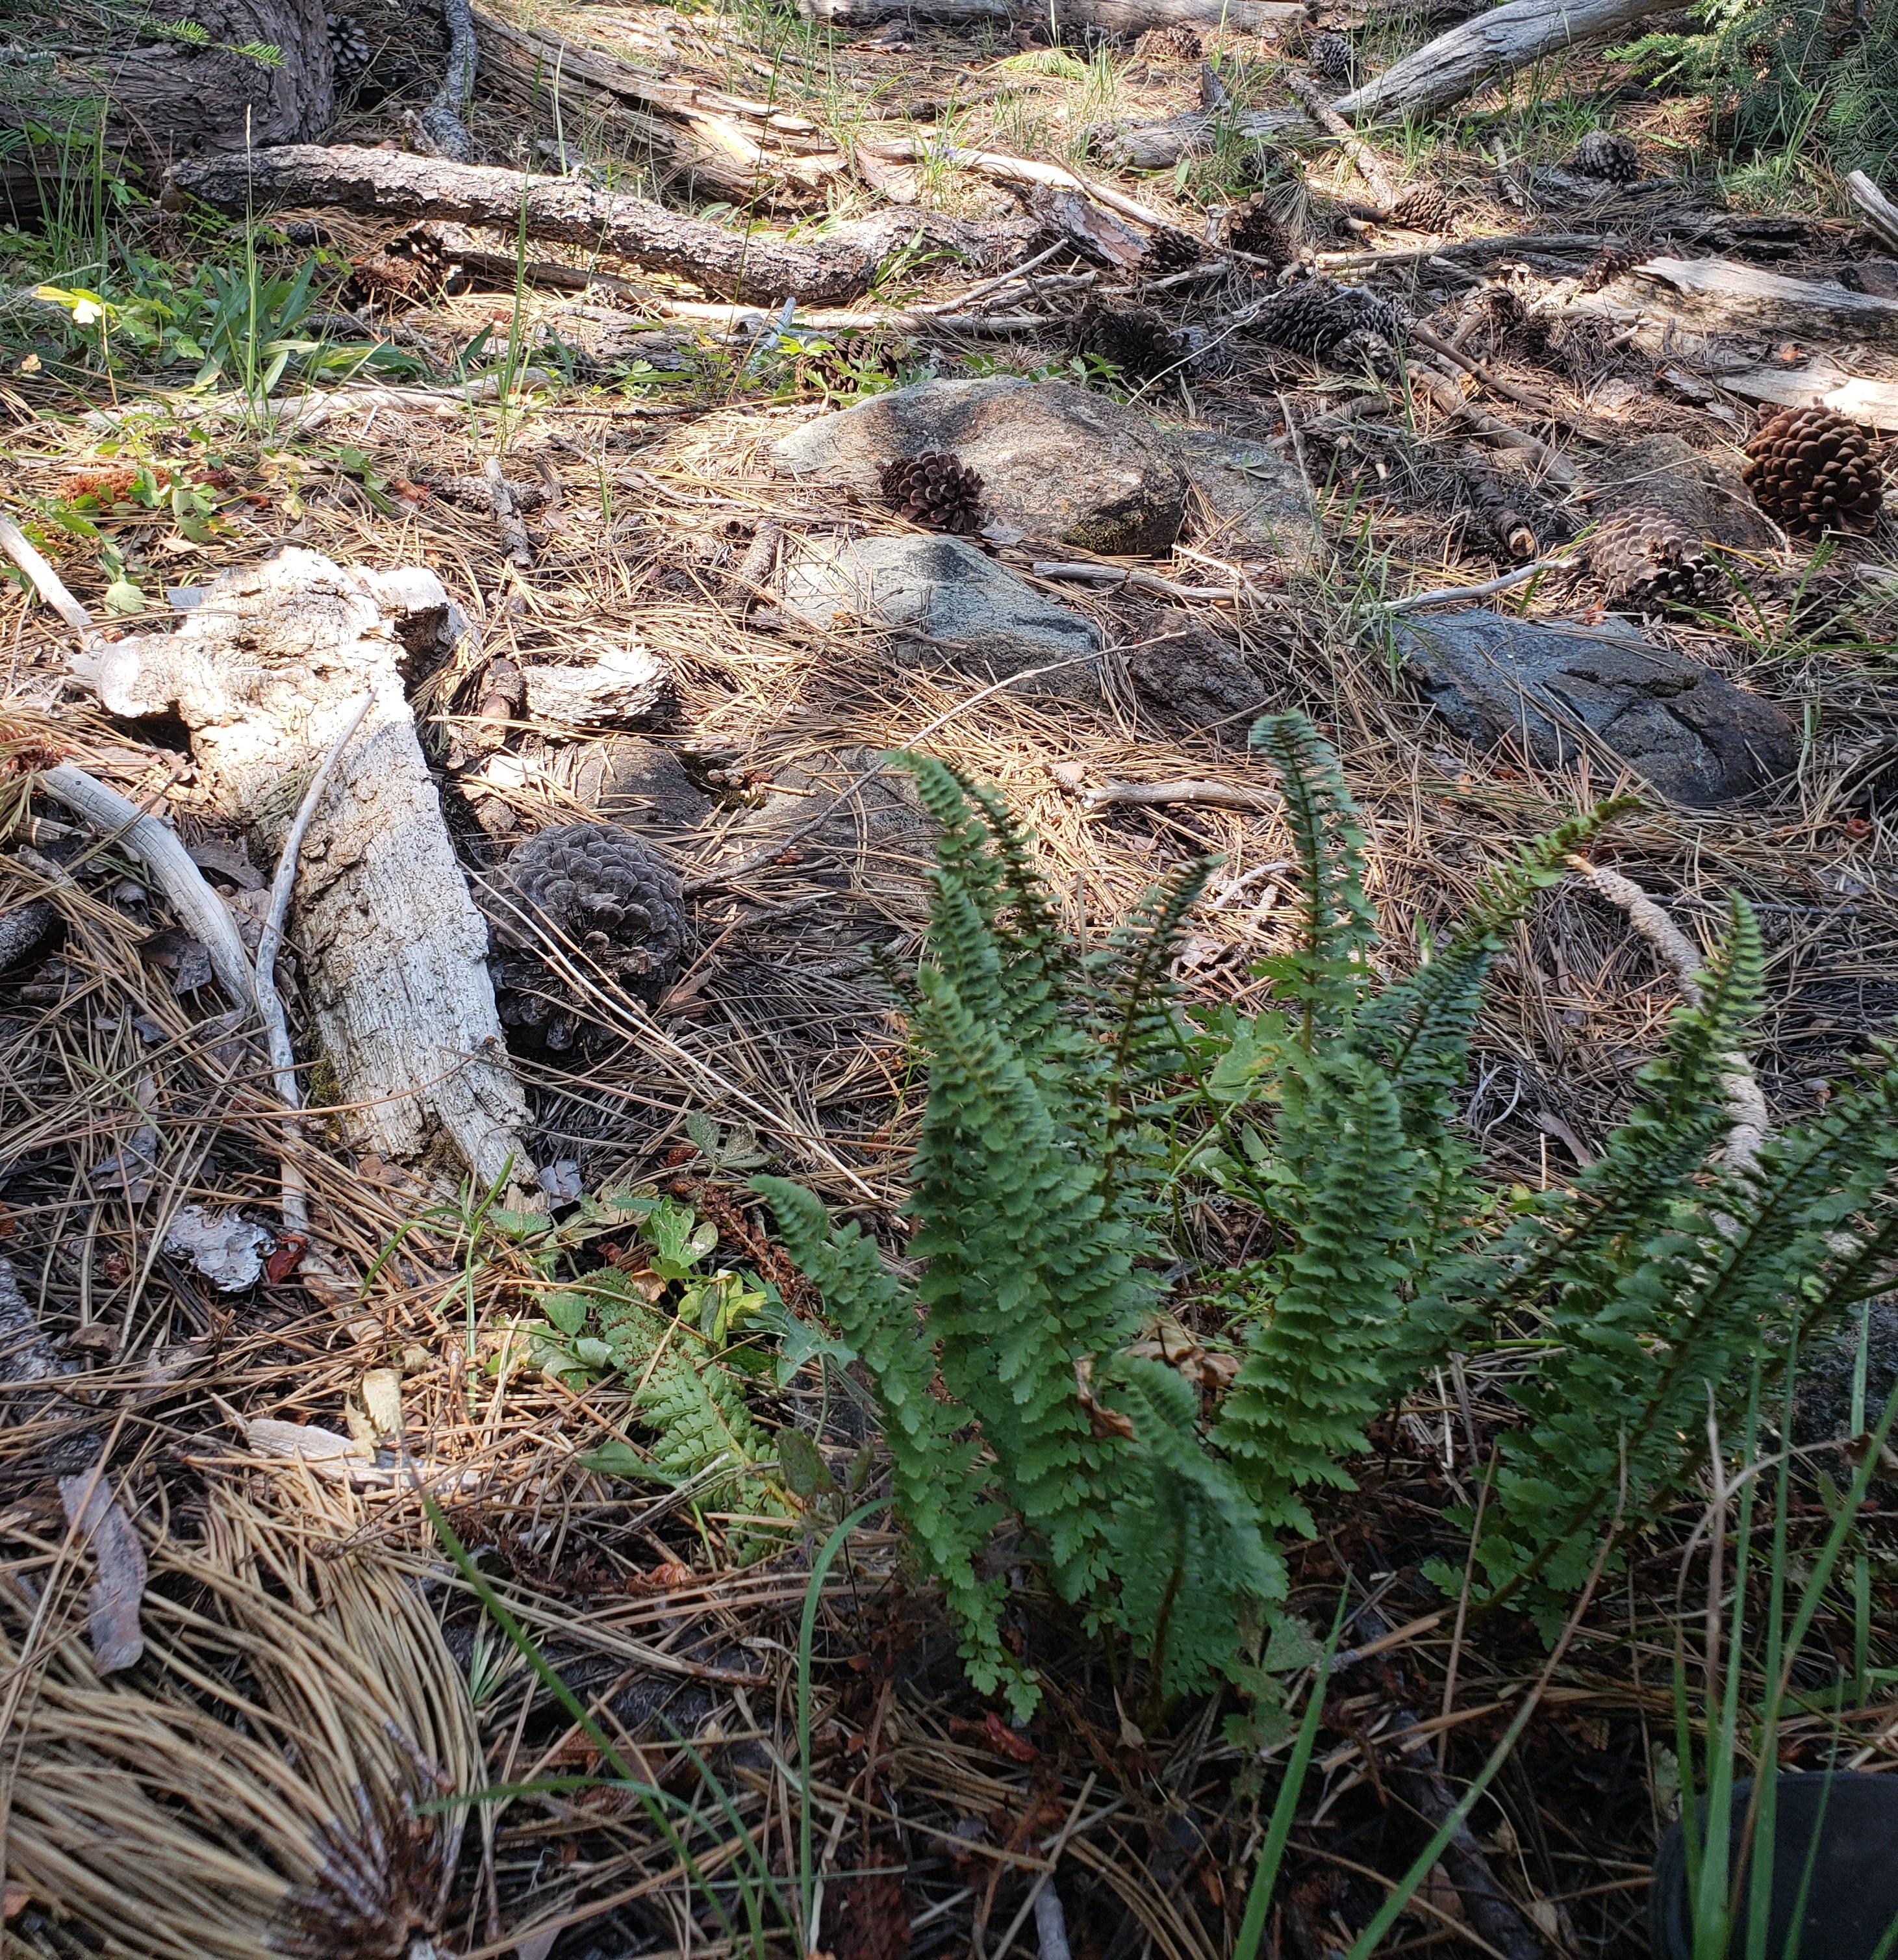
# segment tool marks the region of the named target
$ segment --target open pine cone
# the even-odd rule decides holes
[[[1572,155],[1567,167],[1575,173],[1620,185],[1632,183],[1641,177],[1641,167],[1636,145],[1629,138],[1611,132],[1597,130],[1582,138]]]
[[[1186,231],[1170,228],[1155,231],[1149,239],[1140,269],[1143,276],[1164,277],[1191,269],[1210,256],[1210,248]]]
[[[1189,27],[1177,25],[1152,28],[1140,34],[1133,49],[1137,58],[1150,62],[1184,63],[1200,61],[1204,51],[1200,36]]]
[[[1590,567],[1612,598],[1655,606],[1703,606],[1718,594],[1724,581],[1707,555],[1705,540],[1677,514],[1658,504],[1636,506],[1605,518],[1590,542]]]
[[[1871,530],[1883,503],[1882,471],[1872,444],[1855,425],[1830,408],[1816,406],[1782,411],[1766,422],[1748,444],[1742,476],[1761,510],[1790,533],[1814,536],[1829,529],[1861,533]]]
[[[1435,234],[1447,229],[1451,212],[1451,202],[1440,185],[1427,181],[1407,187],[1392,208],[1390,215],[1394,223],[1420,231]]]
[[[426,228],[417,228],[393,238],[384,248],[351,260],[352,271],[341,293],[343,303],[351,309],[366,304],[399,307],[417,304],[466,290],[466,278],[459,264],[451,259],[437,237]]]
[[[914,457],[894,459],[882,466],[879,477],[882,495],[902,517],[920,525],[953,533],[969,534],[979,531],[984,485],[981,476],[948,452],[932,452]]]
[[[1325,278],[1312,278],[1291,285],[1274,297],[1252,323],[1253,330],[1275,345],[1322,360],[1337,352],[1347,341],[1356,342],[1369,337],[1396,345],[1404,339],[1404,322],[1395,307],[1365,288],[1340,286]]]
[[[1353,51],[1350,40],[1336,32],[1324,31],[1312,34],[1306,50],[1307,65],[1311,75],[1320,81],[1334,86],[1343,86],[1350,81],[1353,62]]]
[[[515,851],[507,863],[489,912],[494,943],[497,1000],[504,1026],[533,1044],[559,1051],[573,1045],[580,1024],[577,1001],[541,950],[545,937],[580,972],[649,1001],[655,999],[677,973],[687,934],[679,880],[662,860],[631,832],[610,823],[573,823],[541,830]]]
[[[1181,355],[1172,332],[1158,313],[1148,308],[1091,298],[1075,317],[1070,327],[1070,344],[1076,352],[1095,356],[1114,365],[1124,375],[1142,382],[1153,380],[1176,365]]]
[[[1231,249],[1270,261],[1276,267],[1292,262],[1298,256],[1298,246],[1286,226],[1274,213],[1264,192],[1250,196],[1235,208],[1227,224],[1226,241]]]

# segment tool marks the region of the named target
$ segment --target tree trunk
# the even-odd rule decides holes
[[[202,47],[171,40],[103,50],[91,59],[64,64],[54,90],[29,103],[15,96],[0,76],[0,129],[17,129],[27,122],[59,132],[60,140],[17,151],[5,163],[5,186],[16,212],[37,208],[45,187],[89,175],[84,158],[94,142],[102,142],[109,173],[126,163],[154,177],[175,160],[304,141],[320,135],[334,116],[333,67],[323,0],[206,0],[186,11],[210,37]],[[237,51],[249,43],[275,47],[281,59],[271,65]],[[102,131],[95,105],[107,105]]]
[[[1855,341],[1884,345],[1898,345],[1898,301],[1876,298],[1832,283],[1792,278],[1731,260],[1657,258],[1636,269],[1640,277],[1665,282],[1678,293],[1682,309],[1725,331],[1763,329],[1838,342]]]
[[[672,212],[644,199],[602,190],[582,178],[529,178],[518,173],[379,149],[297,145],[229,158],[208,158],[176,167],[169,181],[221,209],[234,212],[277,204],[328,205],[390,216],[431,218],[491,226],[511,232],[523,221],[528,236],[567,241],[614,254],[651,270],[679,275],[719,297],[775,304],[787,298],[819,304],[847,301],[866,292],[883,259],[918,235],[956,246],[981,262],[1020,246],[1026,226],[961,224],[934,214],[888,210],[797,244],[755,228],[742,233]]]
[[[1512,72],[1534,61],[1614,35],[1640,18],[1668,10],[1676,0],[1509,0],[1439,36],[1333,105],[1341,115],[1355,119],[1397,120],[1407,113],[1428,114],[1460,100],[1494,76]]]
[[[491,1184],[507,1170],[531,1186],[534,1171],[520,1141],[528,1112],[507,1061],[486,959],[488,937],[453,850],[405,696],[405,680],[437,664],[453,643],[458,616],[431,572],[348,572],[313,552],[294,548],[253,570],[225,574],[173,633],[132,635],[75,664],[113,713],[138,716],[176,711],[192,732],[192,755],[220,807],[260,833],[266,860],[278,853],[302,790],[367,691],[373,702],[326,795],[299,862],[291,925],[318,1045],[339,1082],[345,1128],[358,1147],[398,1163],[423,1160],[444,1133],[475,1176]]]

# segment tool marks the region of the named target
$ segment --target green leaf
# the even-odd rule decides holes
[[[777,1438],[778,1460],[787,1486],[800,1498],[806,1501],[837,1494],[839,1488],[828,1465],[813,1442],[800,1430],[788,1427],[780,1430]]]
[[[628,1478],[645,1478],[652,1476],[652,1467],[648,1459],[631,1445],[621,1440],[613,1439],[578,1456],[577,1461],[587,1468],[606,1475]]]
[[[787,1386],[801,1369],[812,1360],[833,1363],[841,1371],[857,1359],[857,1351],[847,1344],[825,1333],[821,1328],[799,1317],[773,1291],[755,1311],[755,1319],[763,1328],[777,1338],[780,1346],[776,1373],[778,1386]]]
[[[580,1293],[563,1292],[544,1295],[540,1303],[543,1313],[561,1332],[571,1337],[578,1335],[585,1326],[591,1302],[588,1296]]]
[[[107,587],[103,596],[103,604],[107,612],[119,616],[132,616],[142,613],[145,609],[143,595],[137,585],[122,577]]]

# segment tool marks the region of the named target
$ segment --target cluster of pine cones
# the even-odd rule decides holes
[[[1400,345],[1405,337],[1405,323],[1397,307],[1366,288],[1340,285],[1321,276],[1298,282],[1273,297],[1251,323],[1252,330],[1275,345],[1315,359],[1325,360],[1341,355],[1347,345]]]
[[[980,474],[947,452],[931,452],[912,457],[893,459],[881,466],[879,483],[882,495],[901,517],[920,526],[955,534],[971,534],[980,531],[984,483]]]

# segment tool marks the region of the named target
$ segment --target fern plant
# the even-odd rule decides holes
[[[985,1692],[1004,1687],[1019,1710],[1032,1707],[1037,1688],[1001,1638],[1002,1577],[981,1572],[984,1551],[1005,1520],[1026,1535],[1057,1592],[1095,1628],[1117,1630],[1146,1660],[1158,1694],[1206,1685],[1239,1649],[1242,1622],[1283,1590],[1283,1575],[1240,1488],[1199,1435],[1199,1392],[1172,1367],[1127,1352],[1157,1301],[1153,1195],[1161,1160],[1140,1131],[1143,1089],[1179,1066],[1179,1024],[1164,1004],[1168,949],[1206,871],[1197,866],[1155,894],[1099,958],[1076,956],[1034,870],[1026,837],[998,797],[924,757],[908,762],[940,833],[928,956],[915,978],[911,1016],[930,1082],[912,1180],[913,1255],[926,1263],[914,1287],[894,1279],[857,1227],[834,1230],[815,1198],[780,1179],[753,1180],[776,1208],[784,1242],[876,1379],[886,1419],[896,1503],[959,1621],[970,1678]]]
[[[1861,168],[1875,177],[1888,170],[1898,151],[1898,17],[1890,6],[1859,0],[1846,8],[1825,0],[1699,0],[1690,31],[1652,34],[1617,52],[1667,79],[1712,95],[1722,127],[1736,145],[1752,152],[1795,156],[1817,142],[1838,173]]]

